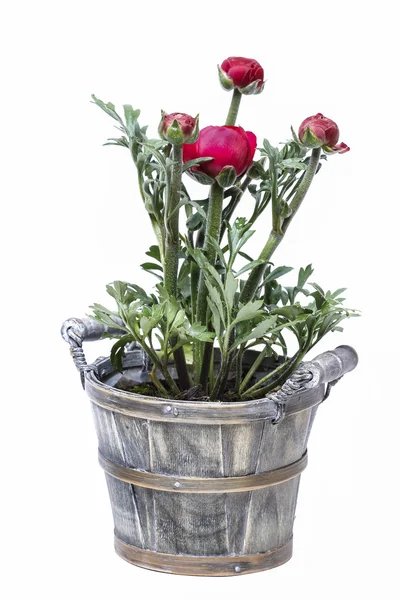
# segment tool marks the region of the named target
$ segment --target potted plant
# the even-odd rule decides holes
[[[156,243],[150,246],[142,268],[156,276],[157,284],[148,292],[135,283],[116,281],[106,287],[115,304],[111,309],[94,303],[90,318],[67,320],[61,328],[91,401],[99,443],[99,461],[106,474],[115,525],[115,546],[118,554],[133,564],[165,572],[202,575],[237,575],[271,568],[286,562],[292,554],[292,530],[300,475],[307,462],[307,441],[317,408],[341,376],[356,367],[357,355],[350,346],[340,346],[309,361],[303,359],[328,332],[341,330],[340,322],[359,313],[343,306],[342,289],[327,291],[311,281],[312,265],[301,268],[289,287],[280,280],[293,269],[271,262],[324,160],[331,154],[348,152],[349,148],[339,141],[338,125],[321,114],[306,118],[289,141],[276,148],[265,138],[257,151],[256,135],[236,125],[241,98],[263,92],[263,67],[253,59],[230,57],[218,68],[221,85],[233,94],[225,125],[199,127],[199,118],[182,113],[162,114],[158,139],[149,138],[139,121],[140,111],[125,104],[123,118],[112,105],[93,96],[93,101],[115,121],[120,134],[106,142],[127,149],[137,170],[139,190],[154,231]],[[265,211],[271,211],[272,229],[258,258],[250,256],[246,245],[255,232],[255,223]],[[109,356],[87,365],[81,342],[106,337],[116,339]],[[193,199],[184,183],[188,176],[199,182],[200,199]],[[288,357],[288,336],[295,340],[296,350]],[[244,203],[252,208],[248,219],[239,214]]]

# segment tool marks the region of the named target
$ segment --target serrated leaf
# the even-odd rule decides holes
[[[134,110],[132,106],[128,104],[123,105],[126,124],[126,128],[131,138],[135,136],[135,125],[140,114],[140,110]]]
[[[308,265],[307,265],[305,269],[301,268],[300,267],[298,278],[297,287],[301,289],[302,288],[303,288],[305,284],[313,272],[312,265],[310,264]]]
[[[188,336],[200,341],[207,342],[213,341],[214,337],[215,337],[215,333],[208,331],[206,326],[205,326],[200,323],[196,322],[184,328]]]
[[[270,159],[271,163],[276,164],[277,161],[278,163],[279,157],[279,149],[275,147],[272,146],[267,139],[264,139],[263,144],[263,148],[264,152],[268,157]]]
[[[161,263],[161,258],[159,246],[155,245],[151,245],[149,249],[145,254],[151,258],[155,259],[156,260]]]
[[[111,102],[105,103],[94,95],[93,93],[92,95],[93,103],[94,103],[98,106],[105,112],[114,119],[118,121],[124,128],[125,130],[125,127],[121,118],[115,110],[115,107]]]
[[[240,308],[233,322],[232,321],[232,326],[243,321],[249,320],[255,318],[261,314],[260,310],[263,304],[263,300],[255,300],[257,301],[252,301]]]

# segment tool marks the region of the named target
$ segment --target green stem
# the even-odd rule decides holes
[[[243,370],[243,356],[244,348],[242,345],[239,349],[235,358],[236,366],[235,364],[236,378],[236,382],[235,389],[236,393],[239,393],[239,388],[241,383]]]
[[[283,232],[285,233],[289,225],[293,219],[305,197],[312,182],[318,167],[321,153],[321,148],[314,148],[312,152],[308,166],[303,179],[297,190],[297,191],[290,205],[291,212],[290,216],[285,219],[282,228]]]
[[[261,364],[270,349],[270,348],[267,344],[264,349],[260,352],[257,358],[250,368],[245,377],[241,383],[239,387],[239,393],[242,393],[251,379],[254,373],[258,368]]]
[[[280,202],[279,201],[277,183],[277,177],[275,168],[271,170],[271,182],[272,216],[272,230],[278,234],[282,233],[281,230]]]
[[[240,296],[240,302],[244,304],[252,300],[255,294],[266,269],[267,264],[261,264],[252,269]],[[260,260],[269,261],[274,252],[279,245],[283,238],[283,234],[278,234],[272,230],[266,244],[258,257]]]
[[[302,360],[304,353],[297,352],[293,358],[286,361],[278,367],[275,370],[264,377],[242,394],[242,399],[249,397],[254,397],[255,394],[267,393],[276,387],[282,380],[285,381],[294,368],[296,368],[300,361]],[[267,383],[269,384],[264,387],[260,387]]]
[[[321,148],[313,149],[307,169],[302,180],[290,205],[291,213],[283,222],[282,226],[280,227],[281,231],[272,230],[266,244],[260,254],[259,259],[269,261],[272,255],[282,240],[286,232],[289,225],[293,219],[306,195],[311,184],[318,167],[321,150]],[[266,264],[256,266],[252,271],[241,293],[240,301],[244,304],[253,299],[266,269]]]
[[[211,185],[209,205],[208,209],[203,250],[209,263],[214,265],[216,256],[216,252],[209,240],[212,238],[219,240],[221,224],[223,200],[223,189],[216,181]],[[208,309],[207,296],[207,289],[205,281],[204,274],[200,273],[197,301],[196,314],[196,321],[203,325],[207,325],[207,313]],[[194,347],[194,358],[195,380],[196,384],[200,382],[200,375],[202,371],[204,346],[204,342],[196,341]]]
[[[153,368],[149,373],[149,377],[154,386],[158,389],[162,396],[163,397],[167,398],[169,394],[165,387],[162,384],[158,378],[157,379],[156,373],[155,364]]]
[[[240,186],[240,188],[235,191],[229,203],[226,207],[223,212],[221,229],[220,234],[220,242],[226,230],[226,222],[229,222],[239,202],[251,181],[251,177],[246,177]]]
[[[242,95],[240,91],[236,87],[233,92],[231,103],[226,121],[225,125],[230,126],[234,126],[236,122]]]
[[[167,203],[165,213],[166,244],[164,273],[164,277],[165,287],[169,295],[176,297],[177,289],[178,260],[179,252],[179,210],[177,209],[180,199],[180,195],[182,171],[182,146],[176,144],[173,149],[172,181],[169,198],[167,198]]]
[[[182,172],[182,145],[174,145],[173,152],[172,178],[170,191],[165,212],[166,245],[164,269],[164,281],[167,294],[176,298],[177,294],[177,286],[179,259],[179,208]],[[184,351],[182,347],[173,352],[179,383],[181,390],[186,390],[190,388],[190,381]],[[171,339],[172,346],[176,345],[176,339]]]

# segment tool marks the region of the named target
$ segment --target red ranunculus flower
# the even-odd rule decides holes
[[[264,72],[262,67],[256,60],[242,57],[229,57],[223,61],[219,69],[220,75],[220,79],[222,86],[226,89],[239,88],[242,93],[249,94],[259,93],[263,88],[263,84]]]
[[[198,137],[198,117],[194,118],[187,114],[178,112],[167,114],[162,110],[162,116],[159,128],[159,133],[161,137],[173,144],[182,144],[183,142],[192,143]]]
[[[237,176],[242,175],[248,169],[252,162],[257,144],[256,136],[251,132],[246,132],[243,128],[234,126],[208,126],[201,130],[198,138],[195,143],[183,146],[183,162],[187,162],[194,159],[204,157],[211,157],[214,159],[200,164],[192,168],[214,178],[219,175],[221,171],[224,167],[231,166],[235,169]]]
[[[299,140],[306,146],[312,148],[322,147],[327,152],[331,152],[345,153],[351,149],[344,143],[337,144],[339,137],[339,128],[335,122],[325,117],[320,113],[316,114],[316,115],[309,117],[302,122],[299,129]]]

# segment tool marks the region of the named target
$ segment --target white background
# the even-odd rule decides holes
[[[0,41],[2,64],[1,120],[2,310],[3,391],[1,408],[2,508],[3,574],[4,598],[156,598],[252,597],[318,599],[396,596],[396,556],[398,529],[398,370],[398,151],[399,121],[397,29],[393,2],[215,2],[154,2],[90,1],[50,2],[11,2],[2,12]],[[234,579],[173,577],[132,567],[114,555],[111,514],[103,473],[97,464],[95,435],[89,405],[58,328],[70,316],[84,316],[92,302],[106,302],[105,284],[118,278],[153,285],[139,267],[153,236],[136,187],[134,170],[126,150],[101,145],[113,132],[111,120],[89,101],[92,93],[119,106],[126,102],[142,109],[141,121],[155,133],[161,110],[200,113],[201,125],[224,123],[230,96],[219,87],[215,66],[231,54],[254,57],[264,66],[267,83],[263,95],[244,98],[238,123],[277,144],[289,137],[291,123],[296,128],[304,118],[319,111],[336,121],[351,152],[331,157],[321,171],[274,260],[298,268],[312,262],[315,270],[313,278],[325,288],[348,287],[347,305],[363,310],[363,317],[345,323],[345,333],[330,335],[321,342],[318,353],[346,342],[359,351],[360,366],[340,382],[319,412],[309,444],[309,467],[303,475],[295,525],[294,559],[276,570]],[[255,256],[266,240],[270,225],[267,213],[259,222],[250,252]],[[103,342],[86,348],[90,361],[108,350]]]

